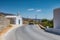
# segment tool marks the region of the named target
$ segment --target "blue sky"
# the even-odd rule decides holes
[[[40,19],[46,18],[47,19],[53,19],[53,9],[58,8],[60,8],[60,0],[0,0],[0,12],[10,13],[15,14],[19,11],[21,16],[27,18],[35,18],[35,15],[37,15],[37,18]]]

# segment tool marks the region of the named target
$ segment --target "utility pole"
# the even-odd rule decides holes
[[[19,10],[17,13],[17,16],[21,15],[20,14]]]
[[[35,15],[35,25],[37,20],[37,15]]]

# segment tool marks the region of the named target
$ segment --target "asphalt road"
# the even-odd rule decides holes
[[[6,36],[6,40],[60,40],[60,36],[58,35],[53,34],[46,32],[43,30],[39,28],[37,27],[39,26],[33,25],[26,25],[28,26],[23,26],[16,29],[15,30],[13,33],[11,31],[10,34]]]

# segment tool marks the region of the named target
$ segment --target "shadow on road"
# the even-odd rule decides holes
[[[46,30],[43,31],[53,34],[58,35],[60,36],[60,33],[55,32]]]

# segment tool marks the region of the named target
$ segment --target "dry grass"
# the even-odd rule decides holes
[[[10,25],[5,28],[0,32],[0,36],[4,34],[10,29],[12,28],[12,25]]]

